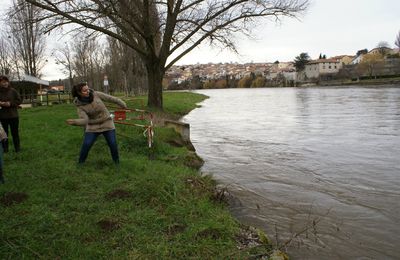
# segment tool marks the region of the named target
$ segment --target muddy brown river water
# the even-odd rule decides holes
[[[222,186],[226,186],[236,198],[231,211],[242,222],[253,225],[265,230],[272,240],[281,245],[290,240],[287,250],[292,259],[400,259],[400,86],[384,87],[353,87],[234,89],[197,91],[210,97],[182,120],[191,125],[191,139],[198,153],[205,161],[202,171],[213,176]],[[300,232],[298,237],[290,239]]]

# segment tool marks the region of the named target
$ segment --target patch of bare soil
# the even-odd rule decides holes
[[[104,219],[97,222],[97,224],[103,231],[110,232],[118,229],[122,226],[121,225],[118,221],[108,219]]]
[[[173,224],[169,226],[168,227],[166,231],[166,233],[170,236],[175,236],[177,234],[182,232],[186,229],[186,225],[182,224],[178,224],[177,223]]]
[[[222,237],[221,231],[217,229],[213,228],[208,228],[196,234],[196,238],[210,238],[216,240]]]
[[[0,199],[0,204],[1,204],[7,207],[11,206],[14,204],[18,204],[28,199],[28,195],[26,193],[16,192],[6,192]]]
[[[117,189],[115,190],[110,192],[106,194],[105,198],[109,200],[118,199],[127,199],[132,198],[133,195],[132,194],[130,191],[128,191],[121,189]]]

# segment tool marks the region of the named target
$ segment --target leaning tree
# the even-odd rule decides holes
[[[202,43],[206,41],[221,47],[226,47],[236,52],[234,37],[235,33],[244,33],[249,35],[257,22],[265,21],[261,18],[269,18],[274,21],[278,20],[282,17],[296,17],[308,8],[308,0],[166,0],[31,0],[26,1],[47,11],[43,19],[50,21],[48,30],[67,24],[74,23],[86,28],[105,34],[114,38],[125,44],[137,52],[145,65],[147,73],[148,91],[148,106],[162,108],[163,104],[162,95],[162,80],[166,70],[191,51]]]

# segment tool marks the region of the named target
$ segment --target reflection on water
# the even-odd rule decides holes
[[[297,88],[206,90],[200,92],[210,96],[199,109],[193,111],[182,120],[191,124],[191,139],[198,153],[206,162],[202,170],[213,175],[220,183],[227,186],[238,199],[233,208],[234,214],[242,221],[263,228],[273,237],[278,229],[278,240],[282,243],[301,230],[313,220],[319,220],[316,230],[311,229],[298,239],[294,239],[288,250],[293,259],[400,259],[400,181],[400,88],[370,88]]]

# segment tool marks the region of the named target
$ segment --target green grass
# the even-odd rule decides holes
[[[10,152],[4,155],[6,185],[0,185],[0,259],[31,259],[35,258],[56,259],[193,259],[205,259],[240,258],[241,254],[236,247],[235,236],[239,229],[239,225],[223,204],[213,201],[214,181],[208,177],[201,177],[197,171],[183,165],[188,152],[185,147],[173,147],[166,143],[170,138],[176,138],[176,134],[171,129],[157,128],[154,150],[150,152],[141,129],[125,126],[117,126],[117,132],[130,137],[118,136],[121,162],[119,168],[113,164],[104,138],[100,137],[94,145],[84,166],[77,166],[77,161],[83,134],[82,128],[65,125],[66,118],[76,118],[76,108],[68,103],[49,107],[39,107],[20,110],[20,128],[22,152],[18,154],[14,153],[11,145]],[[190,93],[165,93],[165,111],[179,115],[186,113],[195,107],[195,103],[206,97]],[[11,204],[8,195],[23,194],[24,198]],[[154,156],[154,160],[148,159],[151,152]]]
[[[168,92],[164,92],[163,97],[164,111],[160,111],[155,109],[149,109],[158,116],[163,117],[171,118],[173,119],[177,119],[188,113],[192,110],[199,106],[196,104],[202,101],[208,97],[202,94],[195,93],[191,92],[175,92],[172,91]],[[147,97],[140,96],[130,99],[135,106],[135,107],[139,108],[147,105]]]

